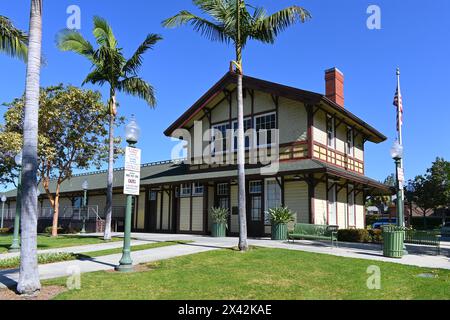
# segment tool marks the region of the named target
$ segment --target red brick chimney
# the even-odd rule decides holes
[[[326,97],[334,102],[344,108],[345,107],[344,100],[344,75],[341,71],[336,68],[333,68],[325,71],[326,89]]]

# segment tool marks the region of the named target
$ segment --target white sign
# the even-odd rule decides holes
[[[399,180],[402,185],[405,180],[404,173],[404,172],[403,168],[398,168],[398,180]]]
[[[140,192],[140,172],[138,172],[130,171],[126,170],[124,176],[124,194],[127,195],[132,195],[139,196]]]
[[[129,147],[127,147],[125,151],[125,170],[137,172],[140,172],[141,162],[141,149]]]
[[[139,196],[140,192],[140,180],[141,158],[141,150],[137,148],[127,147],[125,153],[125,160],[124,183],[124,195],[132,195]]]

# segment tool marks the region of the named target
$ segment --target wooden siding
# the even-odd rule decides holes
[[[180,198],[180,204],[179,208],[180,212],[179,219],[180,219],[179,224],[180,231],[186,231],[184,232],[190,231],[190,198]]]
[[[296,181],[294,182],[286,182],[284,186],[284,191],[285,205],[290,209],[296,213],[296,223],[309,223],[309,208],[308,187],[307,182]]]
[[[204,228],[204,224],[203,197],[193,197],[192,200],[192,230],[190,231],[197,232],[202,232]]]
[[[230,206],[231,220],[230,231],[233,233],[238,233],[239,231],[239,219],[238,215],[232,215],[233,207],[238,207],[238,186],[235,185],[230,187]]]
[[[327,224],[328,222],[328,211],[327,192],[327,188],[325,183],[320,183],[316,186],[315,191],[314,207],[315,209],[315,224],[321,225],[322,224]]]

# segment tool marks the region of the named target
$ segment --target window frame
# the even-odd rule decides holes
[[[265,179],[264,184],[264,222],[265,226],[271,226],[270,217],[268,213],[269,209],[273,209],[274,208],[269,208],[268,201],[269,203],[268,189],[269,183],[274,182],[277,187],[278,185],[279,202],[279,206],[281,206],[283,201],[282,197],[283,197],[282,193],[282,189],[278,182],[276,178],[268,178],[270,179]]]
[[[244,136],[245,150],[249,150],[253,147],[252,145],[252,141],[250,140],[250,136],[246,135],[246,131],[254,128],[254,122],[251,117],[247,117],[245,118],[244,119]],[[233,120],[232,125],[233,134],[232,145],[232,150],[236,153],[238,146],[237,140],[238,120],[236,119],[237,120]],[[245,125],[246,121],[249,121],[250,125],[246,130]],[[248,147],[247,144],[247,140],[248,142]]]
[[[179,197],[181,198],[185,198],[193,196],[192,195],[192,184],[190,183],[180,184],[180,193]],[[183,191],[188,190],[189,190],[189,193],[186,193]]]
[[[351,127],[347,127],[346,144],[346,155],[353,157],[355,156],[355,142],[354,129]],[[352,137],[351,138],[351,139],[348,138]],[[349,146],[350,145],[352,146]]]
[[[260,130],[264,130],[269,131],[278,129],[278,115],[276,111],[271,111],[273,112],[262,113],[264,114],[255,115],[253,121],[253,127],[255,131],[254,144],[255,147],[258,148],[270,147],[274,146],[273,138],[271,135],[271,143],[262,145],[258,143],[259,141],[259,136]],[[257,119],[259,119],[265,117],[271,116],[274,115],[275,117],[274,121],[275,127],[271,129],[257,129]]]
[[[332,115],[328,114],[326,116],[326,127],[327,143],[327,147],[334,149],[336,149],[336,130],[335,119]],[[330,131],[329,124],[330,124],[329,121],[331,121],[331,129]],[[330,137],[331,134],[331,139]]]
[[[213,156],[218,155],[222,155],[228,153],[229,149],[229,147],[226,142],[227,142],[227,130],[231,130],[229,121],[224,122],[211,125],[211,155]],[[216,141],[215,132],[216,130],[221,132],[222,134],[222,139],[223,143],[221,151],[217,151],[215,150],[216,144],[215,146]],[[223,130],[217,129],[220,127],[225,127],[225,133],[221,131]]]
[[[216,195],[220,197],[225,197],[230,195],[230,187],[228,183],[218,183],[216,186]],[[222,193],[220,192],[221,188],[220,187],[222,186],[226,186],[226,193]]]
[[[204,185],[199,182],[194,182],[192,185],[192,195],[195,196],[203,196],[204,194]],[[201,189],[201,191],[198,191],[198,189]]]

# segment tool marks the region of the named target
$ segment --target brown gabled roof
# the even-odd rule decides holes
[[[338,105],[322,94],[291,87],[259,79],[244,75],[243,82],[245,88],[252,89],[265,92],[290,99],[313,105],[322,105],[350,120],[363,129],[369,140],[373,142],[378,143],[385,141],[387,137],[352,113]],[[192,106],[186,112],[164,131],[165,136],[170,136],[177,129],[181,128],[193,118],[204,108],[208,105],[208,103],[220,94],[231,84],[235,84],[237,79],[235,72],[228,72]]]

